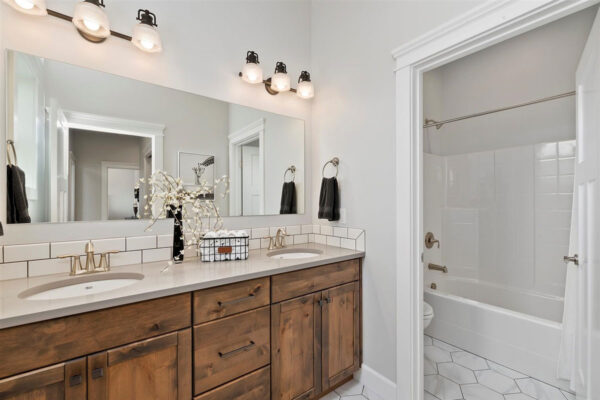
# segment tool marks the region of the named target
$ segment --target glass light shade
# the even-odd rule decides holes
[[[263,73],[262,69],[258,64],[254,63],[247,63],[243,66],[242,73],[242,79],[247,82],[253,84],[262,83],[263,79]]]
[[[9,5],[14,9],[18,11],[29,15],[42,16],[48,15],[47,14],[46,4],[45,0],[4,0],[5,3]]]
[[[75,7],[74,15],[72,20],[77,29],[84,34],[96,38],[107,38],[110,34],[110,27],[108,18],[101,7],[89,2],[78,2]]]
[[[162,43],[157,29],[153,26],[143,23],[141,23],[134,26],[132,39],[132,43],[141,50],[147,52],[154,53],[162,51]]]
[[[314,97],[314,87],[311,81],[302,81],[298,83],[298,86],[296,90],[297,95],[301,98],[305,99],[309,99]]]
[[[291,84],[289,76],[287,73],[277,72],[279,73],[275,73],[271,79],[271,88],[276,91],[281,92],[289,91]]]

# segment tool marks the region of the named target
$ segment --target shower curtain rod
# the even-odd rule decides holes
[[[558,99],[566,97],[574,96],[577,92],[575,91],[565,93],[540,99],[520,104],[509,106],[487,111],[477,113],[460,117],[450,119],[442,121],[437,121],[430,119],[425,119],[425,124],[424,122],[423,128],[436,127],[436,129],[440,129],[443,125],[463,120],[482,116],[527,106]]]

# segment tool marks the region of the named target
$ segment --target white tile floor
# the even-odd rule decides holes
[[[493,362],[428,336],[424,336],[425,350],[425,400],[574,400],[574,395]],[[330,399],[338,399],[337,396]]]
[[[330,393],[320,400],[369,400],[365,394],[365,389],[363,385],[358,382],[359,381],[354,380],[349,382]]]

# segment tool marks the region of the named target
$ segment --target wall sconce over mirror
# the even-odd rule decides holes
[[[246,62],[239,75],[245,82],[253,84],[264,84],[266,91],[272,95],[276,95],[282,92],[290,91],[297,94],[299,98],[308,99],[314,97],[314,88],[309,71],[302,71],[298,80],[298,89],[291,88],[291,80],[287,72],[287,67],[285,63],[278,61],[275,66],[274,75],[264,80],[262,69],[259,64],[259,57],[257,53],[253,51],[247,51]]]
[[[154,53],[161,52],[163,47],[157,28],[156,15],[148,10],[139,9],[136,20],[140,22],[133,27],[133,37],[111,30],[109,20],[104,10],[105,6],[104,0],[84,0],[76,4],[73,17],[47,8],[44,0],[2,0],[16,10],[27,15],[40,16],[52,16],[67,21],[72,22],[81,36],[90,42],[97,43],[103,42],[111,35],[131,42],[139,49],[145,52]]]

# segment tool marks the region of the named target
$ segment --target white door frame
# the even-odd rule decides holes
[[[396,400],[423,400],[423,323],[422,319],[423,275],[421,256],[423,249],[422,183],[423,177],[422,151],[423,147],[422,77],[424,72],[438,67],[598,3],[599,0],[492,0],[422,36],[392,51],[395,60],[396,88],[396,213],[397,313],[396,318],[397,334],[396,341],[397,357]]]
[[[228,135],[229,145],[229,168],[231,181],[231,185],[229,198],[230,204],[230,216],[242,216],[242,179],[240,163],[241,161],[241,146],[257,139],[259,140],[259,163],[260,187],[261,197],[259,215],[264,215],[264,179],[265,169],[264,165],[265,161],[264,156],[264,140],[265,118],[259,118],[259,119],[240,129]]]

